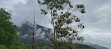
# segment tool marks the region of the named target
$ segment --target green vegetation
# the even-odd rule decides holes
[[[4,45],[0,45],[0,49],[6,49],[8,48]]]
[[[11,19],[11,14],[10,14],[6,11],[5,10],[5,9],[0,8],[0,49],[32,49],[34,48],[37,49],[95,49],[88,46],[79,44],[75,44],[74,45],[73,40],[83,41],[83,37],[79,37],[78,35],[78,31],[74,28],[73,29],[70,25],[74,22],[78,23],[77,28],[79,29],[83,29],[84,27],[80,21],[79,17],[76,16],[71,12],[73,9],[74,8],[73,5],[72,5],[70,0],[44,0],[42,1],[38,0],[38,3],[41,5],[46,5],[46,9],[41,9],[42,13],[40,13],[45,15],[49,14],[51,15],[51,19],[50,23],[52,24],[54,31],[54,33],[50,36],[49,40],[50,38],[51,43],[47,45],[41,46],[43,43],[42,43],[38,45],[34,45],[33,43],[33,48],[32,47],[32,44],[28,45],[30,46],[23,44],[25,43],[20,43],[16,41],[18,39],[17,32],[17,28],[19,28],[10,21]],[[79,4],[75,6],[81,13],[85,13],[85,6],[83,4]],[[68,10],[67,11],[63,11],[66,10],[66,9],[68,8]],[[63,39],[67,39],[67,43],[65,40]],[[49,9],[50,12],[48,12]],[[47,8],[48,10],[46,10]],[[67,6],[69,7],[66,7]]]
[[[9,46],[14,44],[15,40],[18,38],[16,28],[17,30],[17,26],[15,25],[11,22],[10,23],[11,15],[12,14],[10,14],[4,10],[5,9],[0,8],[0,45],[5,45]]]
[[[27,49],[27,47],[23,46],[10,46],[9,49]]]
[[[74,40],[83,41],[83,37],[79,37],[78,34],[78,30],[71,26],[74,22],[77,23],[78,23],[77,26],[78,29],[83,29],[84,27],[80,21],[80,19],[77,15],[76,17],[73,12],[74,12],[74,9],[78,9],[76,10],[81,12],[79,13],[86,13],[85,10],[85,6],[82,4],[78,4],[75,6],[72,5],[71,0],[42,0],[44,1],[38,0],[38,4],[42,6],[44,6],[45,4],[46,8],[42,9],[41,10],[41,14],[48,16],[46,15],[49,14],[50,14],[51,18],[50,24],[51,23],[53,27],[54,33],[51,35],[50,40],[52,43],[52,47],[53,45],[54,49],[74,49],[74,45],[73,42]],[[66,40],[63,39],[67,39],[67,43],[66,41],[65,43]]]

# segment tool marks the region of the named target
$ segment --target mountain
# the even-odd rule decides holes
[[[27,21],[21,25],[17,30],[19,34],[20,38],[22,36],[28,36],[30,38],[32,36],[33,32],[33,24],[31,24],[31,23]],[[43,37],[44,38],[48,38],[49,37],[52,30],[52,29],[46,27],[40,26],[42,25],[35,24],[35,28],[34,26],[35,30],[35,37],[38,36],[36,37],[42,38]],[[41,35],[42,37],[40,37]]]
[[[25,44],[31,44],[32,42],[32,38],[33,28],[33,24],[32,24],[28,21],[25,22],[17,29],[19,38],[18,42],[23,42]],[[52,29],[46,27],[40,26],[42,25],[35,24],[35,34],[34,32],[35,36],[34,34],[35,38],[34,42],[35,41],[34,43],[39,44],[43,44],[43,45],[51,43],[47,40],[50,35],[50,34],[52,30]]]
[[[36,42],[33,42],[37,45],[41,46],[45,45],[49,45],[52,44],[48,41],[50,40],[47,40],[51,33],[52,33],[52,29],[46,27],[36,24],[35,27],[35,33],[34,37],[35,35],[35,40],[34,41]],[[32,42],[32,38],[33,28],[33,24],[31,24],[31,23],[27,21],[25,22],[17,29],[19,38],[20,39],[16,42],[22,42],[26,45],[30,45]],[[93,47],[92,45],[92,47],[90,46],[82,44],[76,44],[76,48],[75,46],[76,49],[96,49],[94,48]],[[37,37],[37,38],[36,39],[36,37]]]
[[[108,48],[101,46],[97,44],[85,44],[87,45],[97,49],[108,49]]]
[[[90,46],[95,48],[98,49],[108,49],[108,48],[95,44],[94,45],[90,45]]]
[[[75,49],[92,49],[96,49],[96,48],[83,44],[75,44],[75,48],[76,47]]]

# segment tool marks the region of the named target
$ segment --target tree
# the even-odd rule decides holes
[[[17,30],[17,26],[15,25],[11,22],[10,23],[11,18],[11,14],[10,14],[6,11],[4,9],[0,8],[0,43],[1,45],[5,45],[9,46],[14,44],[15,40],[18,38],[16,28]]]
[[[43,1],[39,0],[38,0],[38,4],[42,6],[46,7],[46,9],[41,9],[41,12],[43,13],[40,13],[45,15],[50,14],[51,16],[51,21],[50,21],[53,27],[54,31],[53,35],[51,36],[55,39],[53,40],[52,40],[55,46],[56,44],[57,46],[56,42],[60,41],[64,41],[64,37],[65,38],[68,40],[69,44],[70,42],[73,43],[73,40],[79,40],[79,41],[83,40],[83,37],[79,37],[78,35],[78,31],[74,28],[71,27],[71,24],[75,22],[77,22],[78,23],[77,28],[79,29],[83,29],[84,27],[80,21],[80,18],[74,15],[73,13],[75,9],[81,12],[81,13],[85,13],[85,6],[82,4],[78,4],[74,7],[71,3],[71,0],[41,0]]]

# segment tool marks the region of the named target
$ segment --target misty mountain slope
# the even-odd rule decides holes
[[[31,36],[33,32],[33,24],[31,24],[31,23],[27,21],[21,25],[18,29],[17,32],[18,30],[19,36],[30,35],[27,37],[31,37]],[[52,29],[41,26],[37,24],[35,26],[35,37],[36,37],[38,33],[38,37],[40,35],[45,36],[46,39],[49,35],[50,37],[50,34],[52,30]]]
[[[36,40],[34,40],[36,45],[43,46],[43,45],[47,45],[52,44],[48,41],[50,40],[47,40],[50,35],[51,32],[52,34],[52,29],[38,25],[39,24],[36,24],[35,29],[35,35],[33,36],[38,37],[34,39]],[[31,44],[32,42],[32,38],[33,28],[33,24],[31,24],[31,23],[27,21],[25,22],[19,27],[17,31],[18,31],[19,35],[18,33],[19,38],[18,42],[22,42],[27,45],[27,44]],[[76,44],[76,49],[95,49],[95,47],[93,47],[86,45],[80,44]]]
[[[22,42],[25,44],[29,44],[32,43],[32,38],[33,28],[33,24],[31,24],[31,23],[27,21],[25,22],[19,27],[17,31],[18,31],[19,40],[17,41]],[[35,35],[35,40],[34,40],[36,44],[42,43],[41,44],[43,43],[46,44],[49,44],[48,40],[47,40],[50,35],[50,34],[52,30],[52,29],[41,26],[37,24],[35,26],[35,33],[34,37]]]
[[[97,44],[85,44],[88,45],[97,49],[108,49],[108,48],[101,46]]]
[[[88,46],[89,45],[79,44],[74,44],[76,45],[75,48],[76,49],[96,49],[96,48]]]

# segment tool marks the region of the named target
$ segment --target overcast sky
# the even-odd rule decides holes
[[[74,4],[79,3],[79,4],[83,3],[86,7],[86,14],[82,14],[78,13],[75,15],[80,16],[81,20],[85,26],[85,28],[82,32],[81,35],[84,36],[85,40],[85,42],[89,42],[94,44],[98,44],[102,46],[107,47],[111,49],[111,41],[110,43],[111,39],[111,0],[79,0],[75,2],[71,2]],[[43,26],[50,28],[52,28],[51,25],[46,18],[47,17],[43,17],[45,16],[40,14],[41,13],[39,9],[40,9],[40,8],[37,3],[33,0],[0,0],[0,8],[4,8],[5,9],[12,14],[12,19],[11,21],[15,24],[19,26],[25,21],[28,20],[28,21],[33,22],[34,9],[35,7],[36,19],[36,23]]]

